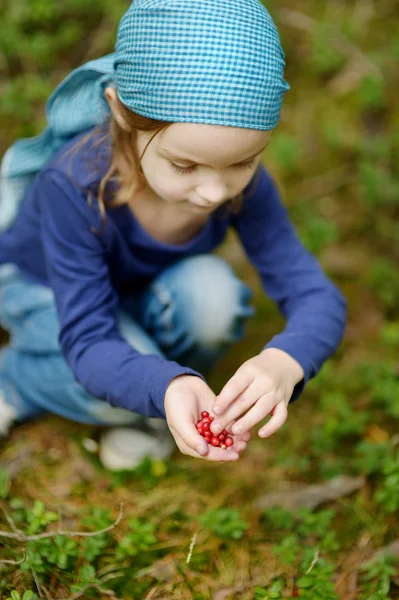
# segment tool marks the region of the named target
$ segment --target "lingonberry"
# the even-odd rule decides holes
[[[199,434],[203,436],[208,443],[216,447],[220,447],[224,449],[233,445],[234,443],[233,439],[229,435],[226,429],[223,429],[222,432],[217,435],[213,434],[210,429],[210,425],[214,419],[214,417],[211,417],[207,411],[201,411],[201,419],[195,424]]]

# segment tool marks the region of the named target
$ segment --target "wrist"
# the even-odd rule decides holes
[[[198,376],[190,374],[182,374],[178,375],[171,379],[166,389],[164,397],[164,405],[166,409],[167,401],[173,393],[181,387],[179,386],[184,386],[194,378],[200,379]]]
[[[285,378],[289,373],[293,387],[304,379],[305,374],[303,369],[299,362],[286,352],[277,348],[269,347],[260,352],[260,356],[264,356],[268,360],[272,360],[276,362],[284,373]]]

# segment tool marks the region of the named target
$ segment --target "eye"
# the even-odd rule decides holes
[[[196,165],[191,166],[187,167],[182,167],[170,161],[168,161],[171,168],[178,173],[183,175],[192,173],[196,169]],[[245,168],[252,169],[255,163],[255,159],[251,159],[251,160],[243,163],[239,163],[239,164],[233,166],[233,168]]]
[[[241,164],[236,165],[236,167],[241,168],[247,168],[251,169],[254,165],[256,161],[254,160],[256,159],[251,159],[251,160],[244,163],[239,163]]]
[[[195,166],[185,167],[181,167],[169,161],[169,163],[170,167],[178,173],[181,174],[188,174],[192,173],[195,169],[196,168]]]

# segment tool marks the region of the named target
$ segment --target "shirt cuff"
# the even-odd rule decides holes
[[[194,370],[187,367],[183,367],[177,363],[172,361],[168,363],[169,368],[165,374],[155,382],[152,394],[152,403],[158,412],[154,417],[160,417],[166,419],[166,415],[164,405],[165,396],[168,385],[176,377],[184,375],[190,375],[199,377],[205,381],[206,381],[204,376]]]

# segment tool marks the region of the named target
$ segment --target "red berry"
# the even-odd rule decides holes
[[[218,435],[219,440],[222,442],[225,440],[226,436],[221,433],[221,434]]]
[[[221,433],[222,434],[227,437],[229,434],[227,430],[225,429],[223,429]]]
[[[210,416],[209,418],[211,422],[214,420],[214,417]]]
[[[202,411],[201,413],[201,417],[209,417],[209,413],[206,411]]]
[[[215,446],[216,447],[220,446],[220,442],[218,438],[214,436],[214,437],[211,438],[211,445]]]
[[[209,431],[210,429],[210,423],[208,422],[206,422],[202,424],[203,431],[206,432],[204,431]]]
[[[232,438],[230,437],[226,437],[225,441],[224,442],[224,443],[227,447],[232,446],[234,442]]]
[[[210,417],[205,417],[200,421],[203,425],[205,423],[211,423],[211,421]]]

